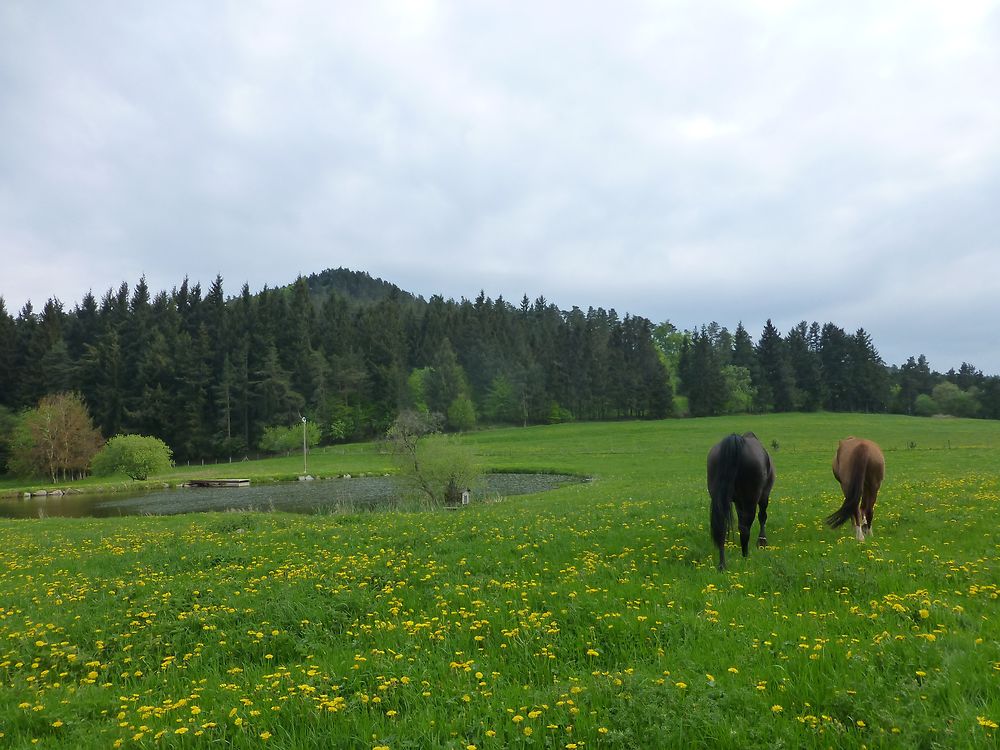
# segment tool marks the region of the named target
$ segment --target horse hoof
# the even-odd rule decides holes
[[[758,539],[758,547],[766,547],[767,545],[767,540],[765,537],[761,537],[759,538]]]

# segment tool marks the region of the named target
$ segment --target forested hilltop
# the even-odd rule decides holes
[[[448,429],[467,429],[479,424],[513,424],[816,409],[1000,417],[1000,378],[985,376],[969,364],[943,375],[931,372],[922,356],[899,367],[886,367],[865,330],[849,333],[833,324],[801,323],[783,336],[769,322],[756,342],[740,324],[733,333],[715,323],[690,331],[601,308],[560,310],[541,297],[514,304],[480,294],[474,301],[418,297],[365,273],[336,268],[253,294],[245,284],[238,295],[227,299],[220,276],[206,289],[185,279],[178,288],[153,294],[144,280],[109,291],[99,300],[89,293],[70,311],[53,298],[37,313],[29,303],[14,318],[0,301],[0,436],[13,430],[14,416],[53,393],[78,392],[103,437],[127,433],[155,436],[169,444],[177,461],[239,457],[258,448],[268,428],[298,424],[303,416],[319,429],[319,440],[327,443],[382,435],[402,408],[440,412]]]

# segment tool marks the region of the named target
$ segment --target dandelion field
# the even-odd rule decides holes
[[[0,747],[148,748],[169,747],[391,748],[880,747],[972,748],[997,743],[1000,718],[1000,627],[997,623],[1000,531],[1000,423],[981,421],[817,414],[489,430],[464,437],[487,468],[574,472],[595,479],[542,494],[477,502],[466,510],[317,516],[239,513],[105,519],[35,519],[0,523]],[[767,549],[752,548],[746,560],[730,545],[728,572],[718,573],[709,536],[704,456],[723,434],[753,429],[772,453],[778,474],[769,511]],[[859,545],[850,529],[829,530],[821,522],[842,500],[829,467],[839,438],[851,434],[875,439],[886,453],[887,476],[875,510],[874,537]],[[349,472],[375,460],[362,448],[310,458],[321,473]]]

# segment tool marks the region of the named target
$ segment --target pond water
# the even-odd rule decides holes
[[[399,493],[398,486],[391,477],[356,477],[284,483],[271,483],[229,488],[179,488],[129,493],[101,494],[76,494],[0,500],[0,517],[23,518],[55,516],[66,517],[102,517],[126,515],[164,515],[197,512],[238,510],[281,511],[308,514],[373,510],[391,507]],[[487,474],[484,479],[484,486],[472,499],[492,498],[545,491],[570,483],[584,481],[578,477],[556,474]]]

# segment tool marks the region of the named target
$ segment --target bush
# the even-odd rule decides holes
[[[265,429],[262,437],[258,443],[261,450],[268,452],[289,454],[293,451],[301,449],[303,441],[303,431],[301,424],[289,426],[272,426]],[[320,442],[321,434],[319,426],[313,422],[308,422],[305,427],[307,447],[312,448]]]
[[[470,430],[476,426],[476,415],[474,405],[469,397],[464,395],[458,397],[452,402],[447,411],[447,424],[451,429],[461,431]]]
[[[916,397],[914,408],[914,413],[919,416],[930,417],[939,412],[938,406],[932,397],[927,394],[921,394]]]
[[[146,480],[150,475],[168,470],[172,465],[172,451],[162,440],[151,436],[129,435],[119,435],[109,440],[93,460],[91,466],[92,472],[99,476],[108,476],[119,473],[124,474],[134,480]]]

